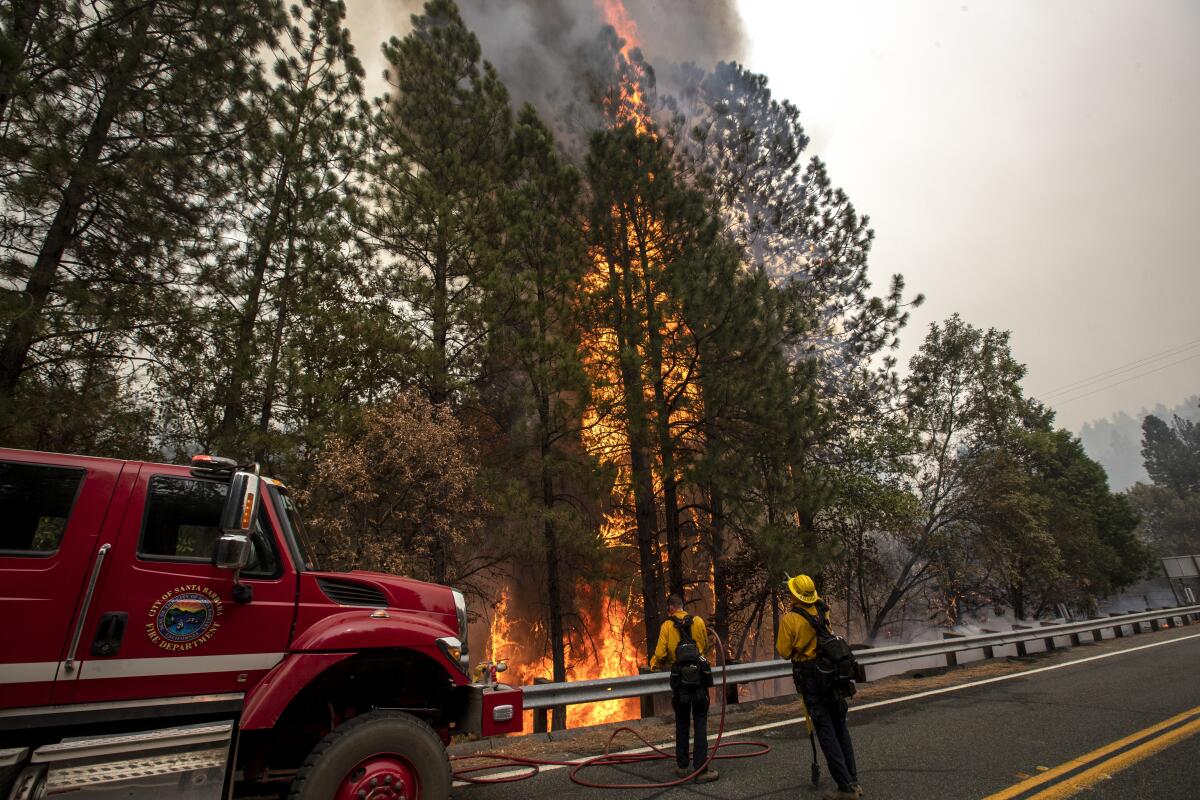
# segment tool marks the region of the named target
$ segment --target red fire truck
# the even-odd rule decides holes
[[[521,725],[521,691],[501,685],[471,683],[468,677],[467,610],[463,594],[450,588],[385,574],[323,570],[304,532],[296,505],[283,484],[229,460],[202,455],[182,466],[0,449],[0,798],[95,797],[203,799],[283,794],[306,800],[374,798],[445,798],[451,779],[444,745],[457,733],[514,733]]]

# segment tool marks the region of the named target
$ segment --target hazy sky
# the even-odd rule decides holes
[[[872,262],[877,285],[897,271],[928,298],[902,339],[905,362],[929,323],[957,311],[975,325],[1010,329],[1016,357],[1030,367],[1026,387],[1036,396],[1189,342],[1191,348],[1053,398],[1063,401],[1160,367],[1167,368],[1070,402],[1052,402],[1061,424],[1076,431],[1085,420],[1161,402],[1171,406],[1200,389],[1200,42],[1200,3],[1193,0],[995,0],[991,2],[832,2],[745,0],[739,3],[748,40],[747,66],[768,75],[774,92],[797,103],[812,141],[811,151],[828,160],[831,176],[872,219],[877,236]]]
[[[832,178],[871,219],[877,234],[871,269],[881,291],[894,271],[904,273],[910,289],[928,296],[902,337],[901,361],[905,364],[931,322],[959,311],[972,324],[1011,330],[1014,353],[1030,368],[1025,387],[1057,408],[1059,423],[1077,432],[1084,421],[1159,403],[1172,407],[1200,387],[1200,0],[1005,0],[937,2],[906,0],[739,0],[746,64],[769,77],[773,92],[796,103],[812,142],[810,152],[826,158]],[[350,24],[374,92],[381,88],[378,42],[390,34],[404,35],[415,0],[349,0]],[[690,56],[703,64],[732,54],[707,52],[684,19],[667,29],[650,13],[687,0],[625,0],[641,19],[649,59],[656,38],[697,38]],[[539,13],[547,4],[595,17],[594,0],[523,0],[523,12],[507,0],[475,0],[499,19]],[[1178,352],[1070,391],[1053,391],[1185,344]],[[504,38],[489,23],[482,39]]]

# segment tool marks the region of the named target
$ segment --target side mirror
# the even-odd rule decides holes
[[[239,471],[233,474],[220,521],[221,534],[214,547],[213,563],[216,568],[232,570],[234,574],[235,598],[240,602],[249,602],[248,592],[238,593],[240,572],[250,561],[252,554],[250,535],[258,513],[260,481],[257,475],[251,472]]]
[[[248,535],[238,533],[223,533],[217,540],[214,550],[213,565],[218,568],[232,570],[236,573],[245,568],[251,559],[252,546]]]
[[[248,537],[252,531],[258,512],[260,482],[258,476],[250,472],[238,471],[233,474],[220,521],[221,534],[239,534]]]

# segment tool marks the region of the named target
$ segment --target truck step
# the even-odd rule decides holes
[[[185,797],[198,800],[220,800],[229,754],[234,724],[227,722],[176,727],[129,734],[73,738],[35,749],[30,760],[32,766],[45,765],[46,796],[71,792],[72,798],[111,797],[114,790],[120,789],[122,798],[143,798]]]

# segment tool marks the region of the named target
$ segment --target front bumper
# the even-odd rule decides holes
[[[503,734],[518,733],[522,730],[523,695],[520,689],[502,684],[483,684],[475,683],[465,687],[469,692],[463,718],[458,727],[460,732],[473,733],[484,738]]]

